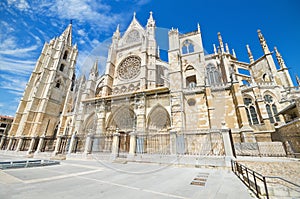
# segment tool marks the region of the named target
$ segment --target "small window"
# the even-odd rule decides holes
[[[263,81],[268,82],[270,82],[270,76],[266,74],[264,74],[263,77]]]
[[[249,124],[252,125],[259,124],[258,115],[257,117],[256,107],[255,109],[256,105],[253,102],[251,98],[244,98],[244,102],[246,110],[246,112],[248,119]]]
[[[63,65],[65,64],[61,64],[59,70],[63,72],[65,66]]]
[[[193,66],[189,65],[186,67],[186,71],[195,70]]]
[[[242,80],[242,84],[246,86],[250,86],[250,84],[248,80]]]
[[[196,81],[196,77],[194,74],[193,76],[187,77],[186,80],[186,84],[188,88],[195,88],[197,83]]]
[[[186,54],[194,52],[194,47],[193,43],[189,40],[185,40],[183,43],[182,50],[182,54]]]
[[[68,51],[65,51],[64,56],[63,54],[63,59],[66,60],[68,56]]]
[[[266,106],[267,114],[268,112],[269,119],[271,123],[275,123],[275,121],[279,122],[280,120],[279,116],[277,115],[278,113],[277,108],[274,101],[272,96],[270,95],[265,95],[264,98]]]
[[[196,100],[192,98],[190,98],[190,100],[189,98],[187,102],[189,106],[195,106],[196,102]]]
[[[55,87],[58,88],[60,88],[61,83],[59,79],[58,81],[57,79]]]
[[[217,68],[217,67],[212,64],[209,64],[206,68],[206,73],[208,81],[208,84],[211,85],[220,85],[222,82],[220,73]]]

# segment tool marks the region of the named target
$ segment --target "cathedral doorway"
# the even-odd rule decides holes
[[[126,158],[128,153],[129,153],[130,143],[130,137],[129,132],[119,132],[120,136],[119,134],[119,144],[118,149],[119,147],[118,157],[122,157]]]
[[[119,133],[119,142],[117,148],[118,146],[118,157],[126,157],[129,152],[130,146],[130,133],[133,132],[136,125],[136,116],[131,106],[121,106],[113,112],[107,124],[107,128],[111,129],[115,132]]]

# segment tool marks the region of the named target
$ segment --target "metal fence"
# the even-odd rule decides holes
[[[186,133],[177,135],[176,140],[176,150],[177,154],[186,155],[205,155],[205,156],[209,155],[220,156],[225,155],[223,140],[221,133],[217,132],[203,132],[199,133],[188,132],[190,133]]]
[[[170,154],[170,134],[169,134],[163,133],[165,134],[152,134],[142,135],[138,135],[136,139],[136,153],[141,154],[145,153],[150,154]]]
[[[273,196],[277,198],[279,197],[286,198],[300,198],[300,185],[297,184],[289,181],[283,178],[276,176],[264,176],[261,174],[256,172],[237,162],[232,160],[231,163],[232,170],[244,183],[251,191],[253,191],[258,198],[266,198],[268,199]]]
[[[96,152],[111,153],[112,151],[112,146],[113,136],[111,135],[106,136],[94,137],[92,143],[91,147],[92,149],[92,153]]]

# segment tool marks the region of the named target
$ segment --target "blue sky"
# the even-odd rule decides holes
[[[262,1],[257,0],[241,1],[217,1],[187,0],[181,1],[167,0],[50,0],[5,0],[0,2],[0,114],[14,116],[20,99],[23,94],[24,89],[45,42],[49,42],[54,37],[60,35],[72,19],[73,23],[73,43],[78,43],[79,53],[77,64],[77,75],[84,74],[88,71],[95,59],[99,59],[100,70],[102,74],[106,54],[110,39],[118,24],[120,24],[121,31],[125,31],[131,20],[134,12],[141,25],[145,26],[151,10],[158,29],[159,46],[163,50],[167,50],[167,43],[162,41],[166,38],[167,31],[173,27],[184,33],[196,30],[198,22],[201,28],[204,47],[207,53],[213,53],[213,43],[217,44],[217,32],[221,32],[224,42],[228,43],[230,49],[234,48],[239,60],[249,62],[245,45],[249,44],[255,59],[263,55],[257,36],[257,29],[261,29],[271,51],[275,45],[283,57],[294,79],[295,74],[300,75],[300,68],[299,64],[300,58],[300,1],[295,0],[277,1],[266,0]]]

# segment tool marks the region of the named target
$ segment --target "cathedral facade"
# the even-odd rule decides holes
[[[108,52],[105,73],[99,74],[97,60],[93,65],[87,78],[83,76],[75,79],[75,68],[78,49],[72,43],[72,24],[69,25],[62,35],[45,44],[21,100],[9,134],[1,139],[0,148],[9,151],[25,152],[29,155],[47,154],[51,156],[64,155],[68,157],[92,154],[106,154],[110,157],[135,158],[143,158],[157,155],[210,156],[230,157],[236,153],[240,155],[262,155],[255,152],[273,155],[284,155],[284,145],[279,142],[272,142],[272,136],[277,127],[285,123],[283,116],[277,113],[300,96],[299,91],[294,86],[287,68],[281,55],[276,48],[271,52],[263,35],[258,29],[258,38],[264,53],[259,59],[254,60],[249,45],[245,46],[249,56],[249,63],[238,61],[234,51],[230,52],[228,45],[223,42],[222,35],[218,33],[219,46],[214,46],[214,52],[210,54],[205,53],[199,24],[196,31],[182,34],[176,29],[171,29],[168,34],[169,39],[168,62],[161,60],[155,34],[155,22],[151,12],[146,25],[142,26],[134,16],[125,33],[121,34],[118,27],[112,37],[112,42]],[[278,61],[279,69],[275,66]],[[274,53],[276,60],[272,59]]]

